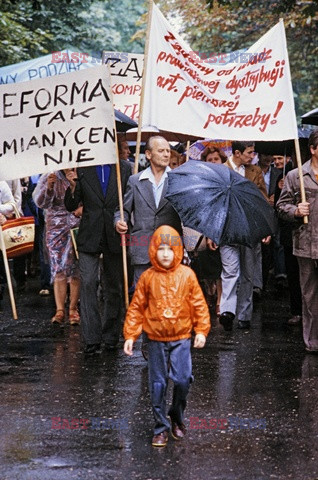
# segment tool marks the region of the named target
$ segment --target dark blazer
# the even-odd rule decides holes
[[[282,171],[282,170],[277,168],[273,166],[271,166],[270,169],[270,179],[269,190],[268,195],[269,197],[275,194],[276,185],[278,177],[281,175]]]
[[[141,172],[130,177],[124,198],[124,216],[127,223],[131,221],[132,225],[128,242],[130,249],[132,264],[144,264],[149,263],[148,248],[151,237],[156,229],[162,225],[169,225],[174,228],[182,235],[181,222],[179,216],[168,200],[164,198],[166,194],[168,186],[168,180],[166,177],[161,198],[158,208],[156,206],[151,182],[147,179],[139,180],[139,176],[143,173]],[[117,209],[114,218],[115,224],[120,218],[120,214]]]
[[[77,169],[78,180],[73,195],[69,187],[66,192],[65,197],[65,206],[68,211],[74,211],[82,202],[83,208],[83,213],[77,238],[77,247],[79,252],[94,253],[101,252],[101,245],[103,241],[112,253],[120,253],[122,249],[121,246],[121,236],[114,230],[113,220],[114,212],[119,203],[116,173],[116,167],[113,163],[111,167],[109,182],[105,198],[96,170],[96,166],[81,168]],[[130,163],[124,160],[120,160],[121,182],[123,195],[124,194],[128,180],[131,174],[131,168]]]

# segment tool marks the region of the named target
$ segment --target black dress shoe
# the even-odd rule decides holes
[[[233,327],[233,321],[235,317],[235,315],[231,312],[224,312],[220,315],[219,320],[220,324],[222,325],[225,331],[231,331]]]
[[[238,322],[238,328],[241,329],[250,329],[250,321],[246,321],[240,320]]]
[[[87,355],[93,355],[97,353],[100,353],[100,349],[101,345],[99,344],[89,344],[85,346],[84,350],[84,354]]]

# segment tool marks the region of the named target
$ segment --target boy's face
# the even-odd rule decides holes
[[[174,253],[172,249],[169,245],[165,244],[163,244],[158,247],[157,254],[157,259],[159,263],[162,267],[167,269],[170,268],[173,262],[174,258]]]

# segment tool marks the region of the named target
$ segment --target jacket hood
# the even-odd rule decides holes
[[[155,231],[153,235],[150,243],[148,252],[150,260],[155,269],[161,271],[167,271],[167,269],[160,265],[157,259],[157,250],[161,244],[165,244],[169,245],[172,249],[174,253],[174,259],[171,266],[168,270],[172,271],[176,269],[180,264],[183,258],[184,251],[182,238],[177,231],[173,228],[167,225],[162,225]]]

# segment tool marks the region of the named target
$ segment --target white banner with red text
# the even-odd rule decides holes
[[[225,54],[208,53],[199,55],[192,51],[180,36],[175,32],[154,3],[150,32],[150,38],[145,89],[145,102],[142,125],[151,125],[163,130],[193,135],[205,138],[219,138],[233,140],[281,140],[298,138],[296,119],[284,26],[282,21],[277,24],[247,50]]]

